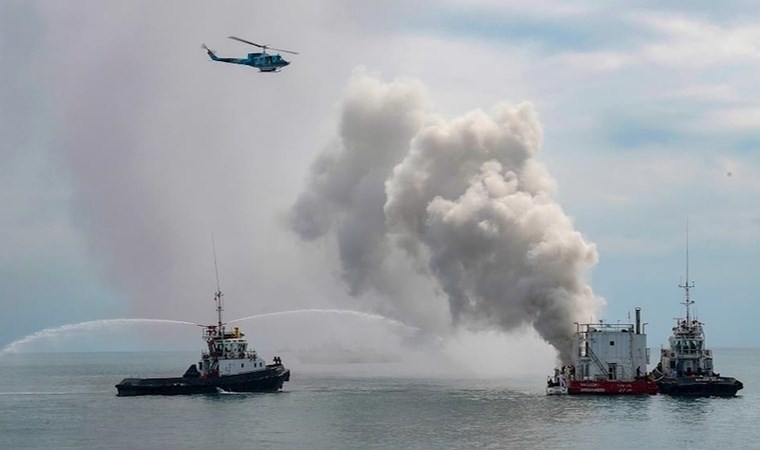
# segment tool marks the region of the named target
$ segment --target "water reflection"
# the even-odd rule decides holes
[[[715,410],[715,401],[731,401],[732,399],[711,398],[699,397],[676,397],[662,395],[661,402],[666,414],[673,423],[682,424],[701,424],[708,420]]]

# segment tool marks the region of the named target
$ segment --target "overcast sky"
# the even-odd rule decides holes
[[[625,321],[636,306],[642,306],[651,348],[664,344],[681,307],[687,218],[690,223],[690,276],[697,283],[692,295],[712,346],[758,346],[760,338],[751,332],[760,313],[756,286],[760,237],[760,17],[753,2],[653,2],[408,1],[366,5],[361,2],[125,2],[75,1],[59,3],[9,0],[0,5],[0,308],[0,346],[47,327],[105,318],[155,318],[207,322],[213,315],[214,270],[210,236],[214,235],[228,318],[293,309],[338,308],[385,314],[416,328],[424,312],[405,316],[402,309],[383,308],[372,294],[353,296],[341,275],[334,248],[328,241],[304,242],[287,226],[288,211],[307,185],[311,163],[338,136],[344,98],[351,80],[360,72],[382,83],[414,83],[429,114],[450,120],[477,109],[488,111],[501,102],[532,104],[544,134],[536,157],[554,180],[554,198],[586,242],[597,245],[598,261],[588,274],[588,284],[606,304],[598,317]],[[280,74],[259,74],[252,68],[212,63],[200,48],[203,42],[223,56],[241,56],[252,49],[226,38],[229,34],[300,52]],[[320,343],[363,338],[371,348],[374,337],[360,336],[366,326],[358,315],[339,322],[358,336],[336,335]],[[306,326],[306,318],[278,319],[284,329]],[[502,357],[496,344],[481,346],[484,359]],[[520,331],[488,342],[523,342]],[[468,336],[449,346],[450,351],[467,348]],[[549,354],[548,346],[529,344]]]

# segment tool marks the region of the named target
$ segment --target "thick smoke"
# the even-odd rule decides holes
[[[290,222],[293,229],[305,240],[312,240],[334,231],[342,266],[342,275],[352,295],[362,294],[370,287],[387,294],[394,291],[385,263],[391,251],[387,237],[383,207],[386,201],[385,183],[393,169],[408,153],[409,143],[422,126],[424,117],[422,87],[414,82],[385,83],[358,73],[351,82],[343,102],[339,137],[320,154],[313,163],[307,189],[302,193],[291,211]]]
[[[402,80],[385,84],[361,72],[352,79],[344,101],[339,135],[334,142],[316,158],[306,188],[291,210],[291,227],[304,239],[335,238],[340,258],[342,275],[352,294],[359,295],[371,289],[382,295],[397,315],[409,310],[408,302],[417,302],[417,310],[436,303],[435,297],[395,296],[388,286],[405,284],[404,278],[423,275],[447,301],[452,323],[474,329],[499,329],[509,332],[529,325],[558,350],[562,360],[568,360],[573,322],[589,320],[598,302],[587,283],[587,274],[597,260],[596,247],[585,241],[553,198],[554,181],[536,157],[543,134],[531,104],[499,105],[489,114],[477,110],[450,121],[426,113],[423,108],[424,94],[419,84]],[[409,266],[418,268],[412,274],[389,270],[403,254]]]

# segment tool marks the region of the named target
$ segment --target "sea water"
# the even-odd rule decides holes
[[[626,397],[544,396],[545,378],[445,378],[433,373],[412,378],[373,375],[372,366],[364,367],[359,376],[349,365],[334,367],[332,371],[311,370],[307,364],[294,371],[282,393],[220,394],[171,397],[117,397],[114,385],[127,376],[179,376],[198,356],[194,353],[11,353],[0,358],[0,448],[96,448],[175,449],[195,448],[424,449],[488,448],[679,449],[760,448],[760,349],[716,349],[716,362],[722,373],[743,380],[745,387],[736,398],[675,398],[661,395]],[[385,373],[380,364],[375,372]]]

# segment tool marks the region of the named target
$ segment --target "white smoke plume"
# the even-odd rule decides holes
[[[449,121],[425,112],[423,87],[419,83],[401,80],[386,84],[360,71],[351,80],[343,103],[339,135],[314,161],[306,187],[290,211],[290,227],[304,240],[323,238],[337,245],[342,276],[352,294],[358,296],[371,290],[385,298],[384,313],[397,315],[436,307],[439,297],[446,298],[451,323],[473,329],[499,329],[507,332],[530,326],[558,350],[561,360],[568,360],[573,322],[589,320],[600,303],[587,283],[588,273],[597,260],[596,245],[586,242],[553,197],[555,182],[536,157],[543,133],[531,104],[497,105],[490,114],[478,110]],[[410,296],[393,286],[403,286],[414,276],[434,285],[429,296]],[[417,270],[395,271],[403,258],[403,265]]]

